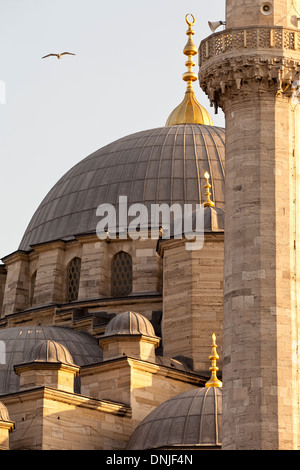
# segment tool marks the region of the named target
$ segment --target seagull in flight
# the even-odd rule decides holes
[[[64,53],[56,54],[52,53],[47,55],[41,58],[43,59],[48,57],[53,56],[58,57],[56,58],[61,59],[61,56],[66,55],[77,55],[69,52],[62,52]]]

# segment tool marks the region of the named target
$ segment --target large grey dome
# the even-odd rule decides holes
[[[141,422],[133,433],[127,445],[127,450],[142,450],[180,448],[220,448],[222,441],[221,428],[222,430],[222,388],[209,387],[191,390],[175,396],[160,405],[155,409]]]
[[[81,234],[95,233],[99,219],[96,215],[96,208],[101,204],[107,203],[118,207],[119,196],[127,196],[129,205],[136,203],[144,203],[149,209],[152,203],[182,204],[195,204],[204,202],[205,188],[204,174],[207,170],[211,174],[212,198],[218,208],[224,209],[224,172],[225,150],[225,130],[218,127],[194,124],[182,124],[139,132],[122,138],[98,150],[77,164],[61,178],[44,199],[34,215],[25,233],[19,248],[21,250],[30,250],[33,245]]]
[[[27,360],[26,355],[29,350],[35,345],[41,343],[45,340],[51,340],[59,343],[66,348],[67,348],[75,364],[81,367],[93,363],[102,362],[102,350],[95,339],[87,333],[76,331],[69,328],[60,327],[34,326],[18,327],[6,328],[0,331],[0,344],[5,346],[2,356],[6,359],[0,362],[0,395],[11,393],[19,391],[19,378],[14,371],[14,365],[19,364]]]

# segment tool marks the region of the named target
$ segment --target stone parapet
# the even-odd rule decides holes
[[[271,27],[265,26],[249,26],[244,28],[234,28],[214,34],[202,41],[199,48],[199,76],[200,86],[207,95],[217,111],[218,107],[224,109],[228,97],[232,99],[236,94],[271,91],[276,94],[285,93],[292,95],[294,92],[293,83],[297,80],[300,69],[299,53],[300,49],[300,30],[275,26]]]
[[[296,30],[291,28],[284,28],[280,26],[248,26],[243,28],[231,28],[214,34],[202,41],[199,50],[199,65],[201,66],[215,57],[231,52],[236,55],[237,51],[249,52],[255,50],[256,54],[259,51],[272,53],[286,50],[293,51],[300,51],[300,30]]]

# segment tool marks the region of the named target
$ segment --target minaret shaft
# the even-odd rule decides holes
[[[253,0],[249,2],[248,0],[226,0],[226,24],[227,28],[231,28],[241,26],[266,25],[277,25],[285,27],[297,27],[297,17],[299,17],[299,0],[270,0],[266,1],[262,0]]]
[[[300,169],[299,141],[300,135],[300,113],[295,86],[300,70],[300,29],[292,29],[291,16],[295,15],[295,5],[300,12],[300,1],[291,1],[272,0],[273,13],[267,16],[261,12],[262,1],[227,0],[226,30],[215,34],[201,43],[199,51],[200,69],[199,74],[200,84],[216,108],[222,107],[226,120],[225,234],[224,304],[223,321],[223,449],[300,449],[299,366],[300,358],[294,351],[299,344],[300,318],[299,311],[300,271]]]
[[[283,97],[252,95],[247,99],[234,100],[227,107],[226,132],[225,247],[224,312],[223,323],[223,394],[225,406],[223,415],[224,431],[223,445],[230,448],[275,449],[292,449],[299,444],[299,383],[297,375],[297,364],[293,362],[293,348],[299,338],[299,315],[295,293],[299,282],[299,262],[295,247],[300,247],[299,230],[296,225],[298,216],[295,209],[300,207],[299,195],[296,191],[300,181],[295,169],[296,159],[293,135],[297,116],[291,114],[289,100]]]

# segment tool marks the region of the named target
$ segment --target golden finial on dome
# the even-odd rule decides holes
[[[206,184],[205,186],[206,192],[205,197],[206,195],[206,200],[204,203],[204,207],[213,207],[215,206],[214,202],[210,199],[211,194],[210,192],[211,186],[209,182],[210,174],[207,172],[205,172],[204,176],[206,180]]]
[[[183,53],[189,58],[185,64],[189,70],[183,74],[183,80],[187,82],[187,91],[193,91],[193,82],[198,80],[197,74],[193,70],[194,65],[195,67],[195,63],[193,60],[193,56],[197,54],[197,49],[193,41],[194,30],[192,28],[195,24],[195,18],[191,13],[190,15],[192,18],[192,22],[188,20],[189,15],[187,14],[185,18],[187,23],[189,27],[186,33],[188,36],[188,41],[183,51]]]
[[[212,365],[209,369],[211,372],[211,378],[206,382],[205,387],[217,387],[221,388],[222,387],[222,383],[217,377],[217,371],[219,370],[216,364],[217,360],[219,359],[219,355],[217,353],[216,346],[217,348],[216,341],[216,337],[215,333],[213,333],[212,338],[212,349],[211,354],[209,357],[212,363]]]
[[[195,34],[193,28],[196,20],[192,14],[187,14],[185,18],[186,22],[188,25],[188,29],[186,33],[188,36],[188,41],[183,51],[183,53],[189,58],[185,64],[188,69],[183,75],[183,80],[187,83],[187,87],[184,99],[180,105],[173,110],[167,121],[166,126],[177,125],[175,124],[193,123],[198,124],[213,125],[213,122],[209,114],[205,109],[196,99],[193,87],[193,82],[198,80],[197,74],[193,72],[193,68],[195,65],[193,58],[197,53],[197,49],[193,41],[192,36]],[[191,17],[191,20],[188,18]]]

